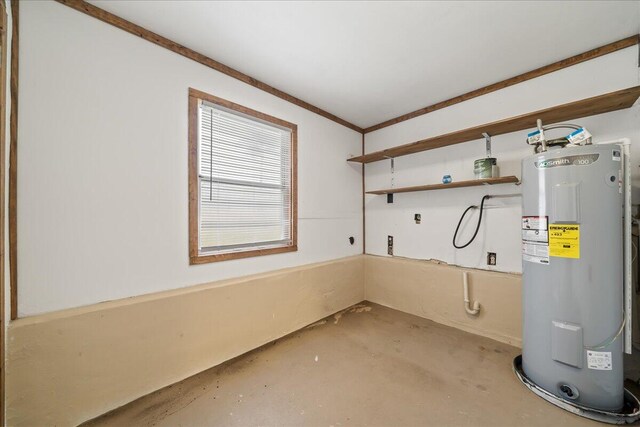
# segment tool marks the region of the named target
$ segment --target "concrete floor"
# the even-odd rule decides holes
[[[552,426],[597,425],[597,423],[576,416],[548,404],[521,385],[512,372],[511,364],[520,349],[371,303],[362,303],[238,358],[144,397],[86,424],[93,426],[153,425],[164,426],[246,426],[260,425],[313,426]]]

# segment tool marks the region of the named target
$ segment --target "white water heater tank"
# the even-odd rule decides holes
[[[620,145],[587,145],[557,149],[529,156],[522,161],[523,209],[522,225],[523,255],[523,340],[522,367],[526,375],[538,386],[558,397],[585,407],[609,411],[621,410],[624,402],[623,369],[623,225],[622,150]]]

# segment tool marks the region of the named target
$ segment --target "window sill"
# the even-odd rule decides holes
[[[217,262],[236,259],[246,258],[267,255],[297,251],[297,245],[290,246],[278,247],[273,248],[254,250],[239,252],[205,255],[190,256],[190,265],[196,265]]]

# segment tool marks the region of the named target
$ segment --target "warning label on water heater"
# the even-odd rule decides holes
[[[587,365],[589,369],[600,370],[612,370],[612,352],[602,352],[587,350]]]
[[[580,257],[580,224],[551,224],[549,227],[549,238],[550,256],[557,257],[579,259]]]
[[[548,216],[522,216],[522,255],[524,261],[547,265],[549,264],[549,241],[548,220]]]

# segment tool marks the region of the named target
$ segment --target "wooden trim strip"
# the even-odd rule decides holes
[[[267,255],[271,255],[290,252],[294,252],[298,250],[297,245],[289,246],[272,248],[259,250],[255,250],[231,253],[211,255],[201,255],[190,258],[190,265],[196,265],[238,259],[260,256]]]
[[[210,94],[189,87],[189,96],[216,104],[228,109],[252,116],[258,119],[278,125],[292,130],[297,129],[297,125],[295,124],[261,112]]]
[[[292,246],[289,247],[290,251],[298,251],[298,132],[297,125],[292,124],[291,161],[291,215],[292,227],[291,231],[292,235]]]
[[[55,0],[58,2],[123,30],[199,63],[287,101],[293,104],[310,111],[358,132],[362,133],[363,129],[339,117],[256,79],[204,55],[124,19],[82,0]]]
[[[362,176],[362,240],[363,240],[362,244],[363,246],[362,253],[366,255],[366,214],[365,216],[366,201],[365,190],[366,192],[365,173],[365,164],[363,161],[361,170]],[[366,155],[365,154],[365,135],[363,132],[362,137],[362,156]]]
[[[5,380],[6,376],[5,353],[5,333],[6,329],[5,304],[5,295],[6,283],[5,279],[6,249],[5,243],[6,217],[5,202],[6,192],[5,188],[6,180],[6,114],[7,110],[6,95],[7,62],[8,58],[7,45],[7,26],[8,22],[7,7],[5,0],[0,0],[0,51],[0,148],[0,192],[0,225],[1,229],[0,234],[0,424],[5,426]]]
[[[18,131],[18,88],[19,66],[19,0],[11,0],[12,28],[11,51],[10,90],[10,136],[9,159],[9,245],[10,277],[10,314],[11,320],[15,320],[18,316],[17,305],[17,286],[18,282],[17,271],[17,159],[18,143],[17,145]]]
[[[198,175],[198,111],[199,103],[198,99],[190,94],[188,98],[188,185],[189,239],[189,260],[198,259],[198,197],[199,195],[197,173]]]
[[[274,254],[297,251],[298,223],[298,194],[297,171],[297,125],[275,117],[198,90],[189,88],[188,116],[189,124],[188,128],[189,160],[188,196],[189,227],[189,260],[191,265],[201,264],[243,258]],[[291,130],[291,244],[287,246],[264,249],[256,249],[239,252],[205,255],[199,253],[198,236],[198,206],[199,202],[198,175],[198,108],[201,100],[216,104],[229,109]]]
[[[510,78],[472,91],[458,96],[420,109],[383,122],[378,124],[364,129],[364,133],[372,132],[408,120],[484,95],[529,80],[599,57],[623,49],[636,45],[640,42],[640,35],[635,35],[613,42],[565,59]]]

